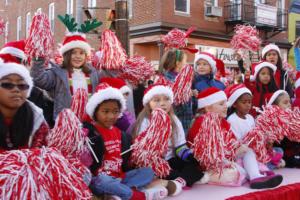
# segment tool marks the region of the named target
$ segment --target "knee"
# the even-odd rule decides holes
[[[146,177],[147,177],[152,180],[154,177],[154,172],[151,168],[147,167],[144,167],[139,169],[140,170],[140,174],[141,173]]]

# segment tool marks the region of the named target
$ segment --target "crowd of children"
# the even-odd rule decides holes
[[[269,44],[262,49],[262,61],[253,66],[252,72],[245,70],[244,83],[240,84],[231,83],[230,87],[215,78],[217,71],[217,60],[213,54],[199,51],[195,56],[194,65],[194,74],[189,102],[174,106],[174,92],[170,86],[187,63],[187,54],[183,48],[171,48],[166,51],[160,62],[161,75],[145,89],[141,102],[134,102],[143,106],[137,117],[126,108],[127,98],[133,91],[129,84],[119,77],[108,77],[95,68],[87,61],[92,49],[82,33],[74,33],[65,37],[60,52],[64,62],[60,65],[50,61],[47,68],[43,57],[33,58],[29,67],[22,43],[18,42],[7,43],[0,52],[1,61],[0,66],[0,152],[19,149],[47,146],[46,137],[59,113],[66,108],[70,108],[72,95],[79,89],[83,89],[88,93],[89,99],[85,107],[86,115],[82,123],[90,141],[92,162],[89,166],[92,176],[89,186],[94,196],[104,196],[114,199],[160,199],[177,195],[186,187],[191,187],[195,184],[211,184],[240,186],[248,180],[251,189],[273,188],[280,185],[284,178],[271,170],[285,166],[292,167],[300,167],[299,143],[286,138],[280,143],[268,143],[271,160],[267,163],[259,162],[254,151],[243,143],[243,139],[255,126],[255,118],[265,106],[277,106],[283,109],[292,109],[299,107],[300,79],[299,74],[294,86],[283,67],[280,49],[274,44]],[[162,157],[162,161],[169,169],[166,176],[159,176],[153,166],[139,167],[130,161],[134,138],[144,135],[151,123],[153,112],[160,108],[170,122],[170,135],[167,139],[167,148]],[[35,90],[41,91],[41,97],[46,99],[40,103],[33,96]],[[48,101],[53,102],[52,108],[50,103],[46,105]],[[152,153],[144,150],[146,155]]]

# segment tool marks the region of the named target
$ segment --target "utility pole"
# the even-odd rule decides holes
[[[78,24],[82,24],[83,22],[83,0],[76,0],[76,21]]]
[[[123,47],[126,51],[129,56],[129,35],[128,16],[128,11],[127,0],[115,0],[115,4],[116,16],[115,20],[116,28],[116,34],[121,43]]]

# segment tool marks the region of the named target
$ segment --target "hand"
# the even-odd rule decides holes
[[[193,91],[192,89],[192,96],[197,97],[198,95],[198,90],[194,89]]]

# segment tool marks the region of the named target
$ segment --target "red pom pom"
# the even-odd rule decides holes
[[[121,70],[119,77],[126,80],[134,86],[137,86],[140,82],[142,80],[146,80],[148,79],[155,74],[155,72],[154,68],[151,63],[146,61],[145,58],[145,57],[140,56],[136,55],[138,56],[134,56],[131,58],[127,59],[125,64],[123,68]]]
[[[102,56],[100,60],[99,61],[99,68],[102,69],[118,70],[121,69],[125,62],[127,58],[126,52],[122,46],[120,42],[116,36],[115,33],[110,30],[106,30],[102,32],[101,38],[101,42],[100,51],[102,52]]]
[[[71,109],[79,119],[80,121],[84,121],[83,120],[85,113],[85,107],[87,103],[88,99],[88,94],[86,90],[82,88],[78,88],[75,93],[72,97],[71,104]]]
[[[1,179],[0,184],[0,195],[2,199],[29,199],[33,200],[48,199],[90,199],[92,195],[87,185],[83,180],[81,175],[76,168],[67,161],[61,154],[54,150],[49,148],[44,148],[40,149],[29,149],[7,151],[0,153],[0,175]]]
[[[173,85],[172,88],[174,95],[174,104],[177,105],[186,103],[190,100],[192,92],[191,89],[193,79],[194,71],[192,66],[190,65],[186,65],[180,72],[177,76]]]
[[[192,27],[188,29],[187,32],[185,32],[176,28],[172,29],[168,34],[162,37],[162,41],[168,49],[169,48],[182,48],[187,46],[187,38],[196,28],[197,27]]]
[[[170,119],[167,113],[161,109],[155,109],[152,113],[149,127],[143,132],[134,140],[134,144],[132,145],[133,151],[131,157],[131,162],[135,165],[139,167],[151,167],[158,177],[166,177],[170,171],[170,167],[167,161],[163,158],[167,151],[169,138],[171,133],[171,124]]]
[[[52,56],[54,47],[54,41],[53,34],[51,30],[49,20],[46,14],[42,13],[40,14],[36,14],[33,18],[31,26],[29,31],[29,35],[26,41],[25,51],[27,55],[32,58],[43,57],[49,60]]]

